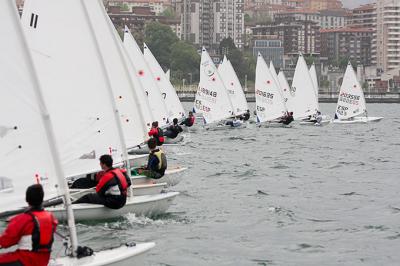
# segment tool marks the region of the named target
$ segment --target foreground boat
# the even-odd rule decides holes
[[[95,255],[89,257],[79,258],[64,257],[56,259],[52,259],[49,263],[49,266],[82,266],[86,265],[91,266],[98,266],[102,265],[115,266],[132,266],[132,257],[135,257],[135,264],[140,265],[140,261],[143,254],[155,246],[155,243],[142,243],[140,244],[127,244],[123,246],[99,252],[95,252]]]
[[[1,51],[0,78],[0,111],[3,115],[0,119],[0,125],[17,125],[10,128],[2,126],[1,131],[2,139],[0,143],[0,149],[9,152],[0,154],[0,172],[1,180],[0,189],[2,196],[0,206],[1,211],[13,210],[21,211],[21,207],[25,207],[25,191],[28,186],[37,183],[41,183],[45,192],[45,200],[55,196],[63,197],[66,204],[64,215],[68,221],[69,240],[67,246],[68,256],[63,258],[57,258],[51,262],[51,265],[132,265],[134,257],[143,253],[154,247],[154,243],[140,244],[136,246],[130,245],[118,249],[95,252],[92,256],[80,259],[75,258],[78,247],[78,242],[74,216],[71,206],[69,191],[66,181],[66,167],[72,172],[78,163],[72,160],[68,163],[61,159],[59,135],[60,131],[54,129],[61,124],[53,123],[54,113],[49,111],[48,104],[54,103],[58,105],[59,101],[49,101],[39,81],[39,77],[31,56],[20,22],[20,18],[13,0],[1,0],[0,5],[0,16],[2,20],[0,27],[0,32],[7,36],[0,44]],[[46,12],[41,12],[53,5],[54,1],[32,1],[26,0],[24,15],[22,22],[28,28],[32,27],[32,21],[35,17],[33,10],[40,12],[43,22],[48,18]],[[63,1],[56,2],[58,8],[70,11],[75,7],[82,8],[82,2],[73,0]],[[40,31],[43,25],[51,26],[52,24],[35,22],[35,30]],[[78,146],[76,139],[70,138],[70,144]],[[62,69],[54,68],[52,73],[59,73]],[[65,126],[64,121],[69,119],[60,119]],[[65,104],[72,106],[68,100]],[[23,143],[18,148],[17,143]],[[83,15],[78,11],[76,15]],[[22,162],[25,167],[20,167]]]
[[[80,221],[86,221],[101,220],[114,219],[122,216],[128,213],[133,213],[138,216],[147,216],[151,217],[157,215],[165,213],[166,211],[172,203],[173,200],[180,192],[167,192],[154,195],[148,195],[128,197],[126,204],[123,208],[117,210],[108,208],[102,205],[94,204],[73,204],[72,209],[74,213],[75,220]],[[62,206],[53,206],[45,209],[52,212],[59,221],[66,221],[65,208]]]

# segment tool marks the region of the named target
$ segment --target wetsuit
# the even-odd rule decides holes
[[[180,125],[172,125],[168,127],[164,134],[164,136],[165,136],[172,139],[176,138],[180,132],[184,131],[183,130]]]
[[[15,266],[19,265],[34,266],[47,266],[50,258],[51,249],[53,241],[53,236],[57,225],[57,221],[51,213],[41,209],[32,209],[24,213],[17,215],[11,219],[6,229],[0,237],[0,248],[7,248],[15,245],[19,245],[16,251],[7,253],[0,254],[0,265]]]
[[[189,117],[185,119],[185,120],[180,123],[180,125],[184,125],[188,127],[194,126],[193,125],[195,121],[195,117],[193,116],[191,117]]]
[[[83,196],[77,200],[73,202],[73,204],[84,203],[100,204],[112,209],[117,209],[121,208],[126,204],[127,192],[128,187],[131,185],[131,181],[128,176],[125,169],[111,168],[104,172],[100,172],[100,178],[99,182],[96,186],[96,193],[90,193]]]

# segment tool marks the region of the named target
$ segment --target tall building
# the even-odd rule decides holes
[[[286,21],[278,24],[262,26],[257,26],[252,28],[253,34],[253,38],[259,40],[264,40],[268,36],[275,35],[283,43],[284,53],[286,55],[297,55],[299,51],[305,54],[319,55],[320,51],[320,29],[318,25],[314,22],[310,21]]]
[[[366,28],[355,28],[345,27],[347,28],[327,29],[321,29],[321,57],[327,57],[329,61],[333,62],[338,60],[342,58],[348,58],[357,62],[357,64],[361,64],[365,66],[371,65],[371,45],[373,34],[373,30]]]
[[[382,69],[385,72],[400,67],[400,0],[378,0],[376,4],[376,40],[373,47],[374,59],[378,67]]]
[[[244,44],[244,0],[219,0],[215,1],[201,0],[183,0],[182,6],[183,5],[181,17],[182,23],[182,39],[191,42],[199,47],[204,46],[210,50],[217,50],[220,42],[223,38],[231,37],[238,48],[242,48]]]
[[[213,40],[214,44],[218,44],[225,38],[231,37],[233,40],[237,48],[242,48],[244,43],[244,0],[221,0],[219,1],[214,1],[213,6],[214,13],[213,17],[214,21],[214,25]]]
[[[374,3],[372,4],[362,5],[356,8],[355,8],[351,11],[351,15],[348,21],[348,25],[351,27],[362,28],[367,28],[374,29],[376,26],[376,4]]]
[[[274,15],[274,19],[276,23],[280,23],[286,21],[311,21],[316,23],[320,28],[325,29],[344,27],[347,25],[347,20],[348,14],[343,10],[325,10],[317,11],[309,9],[297,9],[291,10],[281,12]]]

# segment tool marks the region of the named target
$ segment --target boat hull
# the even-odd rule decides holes
[[[378,122],[384,118],[382,117],[354,117],[353,119],[349,120],[344,120],[336,119],[332,120],[332,123],[339,124],[360,124],[372,122]]]
[[[86,221],[101,220],[114,219],[122,216],[128,213],[133,213],[138,216],[149,216],[149,217],[165,213],[174,199],[180,192],[168,192],[166,193],[162,193],[155,195],[151,195],[128,197],[126,204],[123,208],[117,210],[108,208],[102,205],[94,204],[72,204],[75,220],[80,221]],[[46,209],[52,212],[57,219],[62,222],[67,220],[64,206],[54,206]]]
[[[150,182],[157,183],[167,183],[168,186],[174,186],[178,184],[182,179],[182,177],[181,173],[187,169],[188,168],[176,167],[174,168],[170,168],[166,170],[165,174],[162,178],[158,179],[150,179],[144,176],[133,176],[131,177],[132,183],[132,185],[136,185],[147,184]]]
[[[100,266],[104,265],[115,266],[121,266],[140,265],[143,258],[143,254],[148,251],[155,246],[155,243],[151,242],[147,243],[141,243],[134,246],[123,246],[116,248],[106,250],[102,251],[96,252],[91,256],[78,259],[79,258],[64,257],[56,259],[52,259],[49,263],[49,266]]]
[[[331,120],[323,120],[319,123],[306,121],[303,121],[299,122],[299,125],[308,126],[324,126],[329,124],[330,122],[331,124]]]
[[[291,124],[287,125],[283,124],[284,123],[272,122],[265,122],[257,125],[260,127],[269,128],[291,128],[292,126]]]

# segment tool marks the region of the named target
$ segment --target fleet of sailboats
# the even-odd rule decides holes
[[[46,208],[60,220],[67,220],[70,239],[70,254],[62,258],[54,258],[50,265],[131,265],[132,259],[154,247],[154,243],[144,243],[96,252],[95,256],[77,259],[76,254],[78,243],[75,221],[116,218],[130,212],[139,215],[156,215],[166,211],[179,192],[160,192],[167,184],[174,185],[180,181],[179,173],[186,168],[170,168],[159,184],[148,184],[144,176],[131,176],[131,167],[142,163],[145,157],[128,155],[133,149],[145,143],[151,122],[156,121],[165,128],[174,118],[183,119],[185,114],[183,108],[170,79],[145,43],[142,52],[128,28],[124,30],[123,42],[107,14],[101,0],[25,0],[23,15],[20,20],[13,0],[1,0],[0,5],[0,34],[8,37],[0,43],[0,94],[0,112],[10,114],[0,119],[0,192],[2,196],[0,216],[23,210],[25,203],[25,189],[35,182],[43,185],[47,201],[62,198],[64,203]],[[255,91],[257,124],[267,126],[282,126],[282,118],[293,112],[294,118],[302,124],[326,124],[327,119],[314,123],[320,113],[318,101],[318,82],[315,65],[308,68],[303,56],[299,55],[291,87],[283,72],[277,73],[272,61],[268,66],[261,54],[257,56]],[[226,56],[217,68],[204,47],[201,54],[200,80],[194,103],[194,111],[202,114],[205,124],[226,129],[225,120],[241,116],[249,109],[243,89],[231,63]],[[101,205],[89,204],[71,204],[71,199],[88,191],[70,189],[67,182],[70,178],[95,172],[98,168],[98,157],[103,154],[111,154],[117,166],[126,167],[133,184],[125,206],[117,210],[111,210]],[[349,62],[340,90],[334,123],[346,124],[379,121],[383,117],[368,117],[364,95],[353,69]]]

